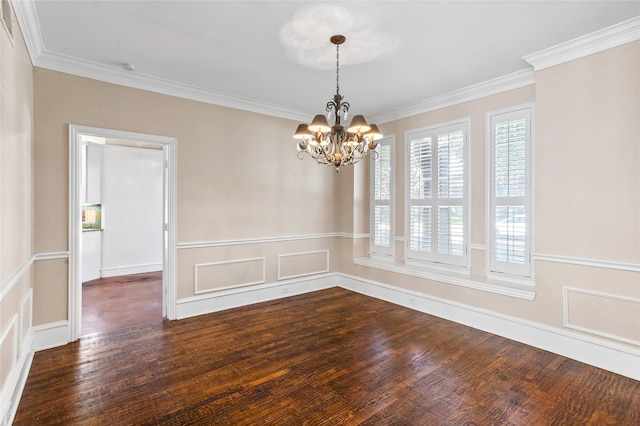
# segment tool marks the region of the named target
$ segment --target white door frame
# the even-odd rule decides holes
[[[162,144],[165,155],[165,170],[164,177],[165,185],[163,206],[165,226],[163,237],[163,314],[168,320],[176,319],[176,192],[177,138],[76,125],[70,124],[69,129],[69,254],[68,277],[68,301],[69,341],[75,341],[80,337],[82,313],[82,280],[81,276],[82,260],[82,227],[81,218],[82,210],[81,186],[83,177],[81,173],[82,169],[82,136],[88,136]]]

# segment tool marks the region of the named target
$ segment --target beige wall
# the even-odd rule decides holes
[[[4,391],[8,374],[17,366],[17,359],[30,349],[20,347],[29,329],[30,307],[30,291],[32,284],[32,260],[33,250],[32,227],[33,193],[32,188],[33,102],[33,90],[32,67],[20,29],[16,26],[13,27],[13,42],[9,37],[4,27],[0,25],[0,228],[0,337],[5,336],[0,342],[0,388]]]
[[[3,281],[12,275],[32,254],[31,212],[32,208],[32,166],[33,98],[32,67],[19,28],[14,27],[14,39],[12,44],[3,27],[0,28],[1,38],[1,75],[0,160],[2,165],[0,178],[1,188],[1,210],[0,223],[2,235],[0,263],[0,277]]]
[[[636,264],[640,263],[640,40],[536,73],[536,187],[535,208],[537,253]],[[640,344],[640,305],[619,300],[612,302],[612,295],[640,299],[640,273],[621,270],[545,262],[536,262],[539,283],[547,290],[544,294],[547,308],[556,314],[546,320],[555,324],[561,321],[557,313],[561,311],[561,291],[564,286],[595,292],[594,296],[587,298],[568,298],[568,316],[574,324],[599,332],[627,338]],[[586,317],[599,318],[599,324],[583,322]],[[545,305],[541,305],[535,319],[543,317]]]
[[[330,167],[318,167],[311,159],[298,160],[292,135],[296,122],[129,88],[37,68],[34,72],[36,125],[35,136],[35,179],[36,207],[35,244],[37,252],[55,252],[68,250],[68,125],[73,124],[166,136],[177,137],[177,244],[209,242],[229,242],[223,249],[187,248],[178,250],[178,296],[182,298],[194,296],[193,270],[196,263],[226,262],[261,256],[266,257],[269,280],[277,275],[277,255],[301,250],[299,242],[233,245],[232,241],[334,233],[337,227],[336,203],[337,175]],[[35,284],[35,324],[66,319],[66,309],[67,279],[62,267],[66,260],[51,260],[40,267]],[[309,246],[331,250],[333,242],[325,239],[310,239]],[[241,284],[245,277],[238,277],[237,284]],[[52,295],[57,303],[49,303]]]
[[[536,102],[537,128],[535,157],[538,165],[536,176],[536,223],[541,231],[536,236],[537,252],[636,263],[640,257],[640,166],[640,42],[636,42],[541,71],[536,74]]]
[[[534,203],[535,207],[534,254],[552,256],[555,262],[535,260],[536,298],[530,301],[356,265],[346,259],[342,260],[341,271],[368,279],[486,310],[563,329],[565,312],[573,324],[599,336],[606,334],[626,340],[634,346],[640,345],[640,273],[625,270],[627,264],[637,265],[640,260],[640,65],[640,42],[635,42],[537,72],[533,85],[388,123],[380,127],[383,133],[396,135],[396,236],[403,237],[404,131],[470,116],[471,123],[471,243],[476,245],[472,253],[472,279],[484,280],[485,250],[476,248],[485,246],[486,202],[486,146],[485,125],[487,112],[535,101]],[[342,252],[362,256],[363,248],[349,241],[342,241]],[[368,196],[348,195],[342,197],[344,205],[354,199],[368,205]],[[396,242],[396,262],[402,265],[403,243]],[[578,292],[571,292],[565,308],[563,297],[565,287],[577,288]],[[367,209],[357,205],[351,213],[367,215]],[[586,321],[598,313],[599,322]],[[587,266],[575,264],[586,260]]]

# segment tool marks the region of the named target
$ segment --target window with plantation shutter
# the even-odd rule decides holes
[[[371,201],[370,228],[371,232],[370,243],[370,254],[385,255],[393,256],[395,243],[394,222],[394,180],[393,176],[394,152],[395,138],[391,134],[378,141],[377,156],[371,156]]]
[[[531,134],[532,106],[525,106],[488,114],[488,126],[490,134],[488,151],[490,180],[489,189],[490,198],[489,203],[488,225],[490,246],[489,271],[526,277],[530,277],[530,252],[532,227],[530,203],[531,195]]]
[[[406,146],[405,166],[407,187],[406,206],[406,256],[408,260],[418,260],[458,266],[467,266],[467,251],[468,194],[467,170],[468,132],[469,120],[406,132],[405,136]]]

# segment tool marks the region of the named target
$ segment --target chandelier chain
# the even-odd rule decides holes
[[[336,78],[337,94],[339,94],[339,44],[336,44]]]

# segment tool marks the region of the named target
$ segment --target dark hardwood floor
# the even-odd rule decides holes
[[[83,283],[82,296],[82,316],[81,335],[85,336],[96,333],[102,333],[145,324],[162,321],[162,272],[147,273],[97,279]]]
[[[640,425],[640,382],[487,333],[338,288],[335,288],[178,321],[165,321],[87,337],[70,344],[36,353],[15,420],[15,425],[57,424],[74,425],[449,425]]]

